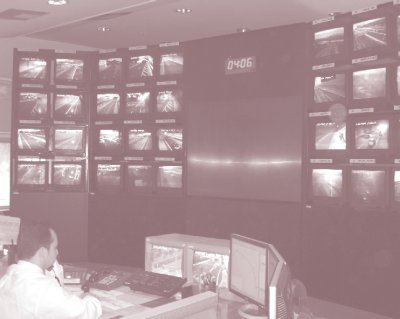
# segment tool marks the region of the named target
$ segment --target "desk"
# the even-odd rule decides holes
[[[122,319],[144,319],[148,318],[177,319],[241,319],[237,311],[243,302],[238,299],[234,300],[229,300],[219,296],[215,293],[207,291],[184,299],[177,298],[176,301],[158,307],[150,308],[143,306],[144,303],[155,300],[160,297],[137,292],[133,292],[127,287],[121,287],[108,293],[106,292],[93,290],[92,293],[98,296],[102,302],[104,313],[101,319],[121,318]],[[317,298],[309,297],[303,302],[311,311],[315,315],[314,319],[394,319],[388,317],[321,300]],[[81,267],[92,268],[94,264],[97,269],[105,265],[86,263],[74,263],[72,267]],[[75,290],[76,293],[80,293],[80,285],[70,286],[66,286],[68,290]],[[5,264],[0,262],[0,278],[5,269]],[[133,268],[127,267],[114,266],[125,271]],[[115,300],[114,305],[110,300],[106,301],[107,295]],[[126,306],[118,310],[118,305],[124,305]],[[174,312],[177,308],[178,312]]]

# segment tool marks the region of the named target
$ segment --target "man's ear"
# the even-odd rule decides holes
[[[38,256],[39,257],[41,258],[39,259],[47,258],[48,250],[46,247],[40,247],[37,252]]]

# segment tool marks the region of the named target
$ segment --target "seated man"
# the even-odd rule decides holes
[[[17,242],[17,251],[18,263],[8,267],[6,274],[0,280],[0,317],[10,319],[96,319],[100,317],[102,313],[100,302],[92,296],[86,295],[81,298],[68,292],[52,277],[45,274],[45,270],[51,267],[54,263],[58,254],[57,246],[58,240],[55,231],[45,224],[31,222],[27,223],[22,222]]]

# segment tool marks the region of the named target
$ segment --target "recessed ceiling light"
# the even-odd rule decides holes
[[[179,8],[175,10],[177,13],[186,14],[192,12],[192,10],[188,8]]]
[[[250,29],[246,28],[238,28],[236,31],[239,33],[244,33],[250,31]]]
[[[102,26],[100,27],[99,28],[98,26],[97,31],[102,32],[106,32],[111,31],[111,28],[110,27]]]
[[[68,3],[68,1],[66,0],[48,0],[48,4],[51,5],[64,5]]]

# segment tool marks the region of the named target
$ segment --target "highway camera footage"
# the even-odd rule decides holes
[[[331,122],[322,122],[316,124],[315,129],[315,150],[346,150],[346,127],[345,123],[338,124]]]
[[[183,73],[183,55],[180,53],[169,53],[171,54],[167,54],[161,55],[160,60],[160,74],[161,76],[168,75],[179,75]]]
[[[387,120],[378,120],[376,121],[371,121],[357,122],[355,125],[355,145],[356,149],[388,149],[389,121]]]
[[[353,99],[364,99],[384,97],[386,93],[386,68],[378,68],[374,69],[370,69],[357,71],[353,72]]]
[[[151,253],[152,258],[151,263],[151,271],[153,272],[175,276],[182,277],[183,252],[183,248],[168,247],[166,246],[153,245]]]
[[[382,203],[385,197],[386,188],[385,187],[385,172],[378,170],[351,170],[351,189],[353,200],[354,202],[359,203],[371,204],[374,203]]]
[[[19,76],[20,78],[36,80],[44,80],[46,77],[46,73],[47,63],[45,60],[32,58],[21,58],[19,65]]]
[[[177,129],[173,128],[175,129],[160,129],[157,131],[158,141],[158,146],[160,151],[181,151],[183,148],[183,143],[182,139],[183,133],[183,129]]]
[[[46,171],[44,163],[18,163],[17,166],[17,184],[20,185],[44,185],[45,183],[45,175]]]
[[[135,79],[145,77],[149,77],[153,76],[153,70],[154,66],[153,57],[149,55],[143,55],[141,56],[134,56],[130,58],[130,60],[128,64],[128,78],[131,79]]]
[[[97,94],[97,114],[100,115],[115,115],[119,114],[120,106],[120,98],[119,94],[112,93],[109,93],[105,94]]]
[[[109,186],[113,187],[114,186],[116,187],[120,185],[121,179],[121,166],[117,164],[98,164],[97,169],[97,185],[101,187],[102,186],[109,187]]]
[[[22,128],[18,129],[18,148],[21,150],[45,150],[47,142],[45,129],[27,128]]]
[[[82,60],[76,59],[56,59],[56,72],[55,76],[56,80],[78,81],[82,81],[83,79],[83,71],[84,63]]]
[[[120,151],[122,146],[122,134],[120,130],[112,129],[100,129],[99,134],[98,147],[99,145],[99,151],[103,151],[109,153]]]
[[[341,169],[312,169],[312,190],[313,196],[320,197],[341,197],[343,189],[343,175]]]
[[[82,95],[64,94],[56,94],[55,101],[55,117],[59,117],[64,118],[64,117],[71,118],[75,118],[80,116],[83,114]]]
[[[109,82],[120,80],[122,75],[122,58],[110,58],[108,59],[100,59],[98,63],[99,76],[99,80]]]
[[[55,163],[53,166],[53,180],[52,182],[57,185],[75,186],[81,184],[82,170],[82,165],[80,164],[73,164]]]
[[[355,51],[376,47],[386,45],[387,43],[386,18],[382,17],[382,18],[373,19],[353,24],[353,46]]]
[[[317,103],[334,102],[338,102],[345,99],[345,74],[336,74],[336,75],[326,76],[319,76],[315,77],[314,82],[314,102]]]
[[[400,170],[396,170],[394,173],[394,199],[396,202],[400,202]]]
[[[315,58],[319,58],[332,56],[337,55],[343,52],[344,46],[344,29],[345,28],[341,27],[315,32],[314,37],[314,54]]]
[[[153,186],[154,170],[152,166],[150,165],[128,165],[127,169],[128,173],[128,187],[131,188],[152,188]]]
[[[19,95],[19,102],[18,106],[19,110],[19,116],[22,118],[41,118],[47,114],[47,106],[48,102],[47,98],[47,94],[43,93],[33,92],[20,92]]]
[[[182,188],[182,166],[160,166],[159,168],[158,166],[157,177],[157,186],[163,188]]]
[[[138,151],[147,151],[152,150],[152,134],[151,132],[140,129],[132,129],[128,131],[128,146],[129,150]]]
[[[55,150],[63,150],[78,151],[83,150],[83,129],[55,129],[54,136],[55,145],[54,146]]]
[[[127,93],[126,98],[126,113],[128,114],[132,114],[149,113],[150,111],[150,92],[133,92],[131,93]]]
[[[167,91],[162,91],[158,92],[157,97],[157,111],[160,112],[178,112],[182,110],[182,90],[169,90]]]

